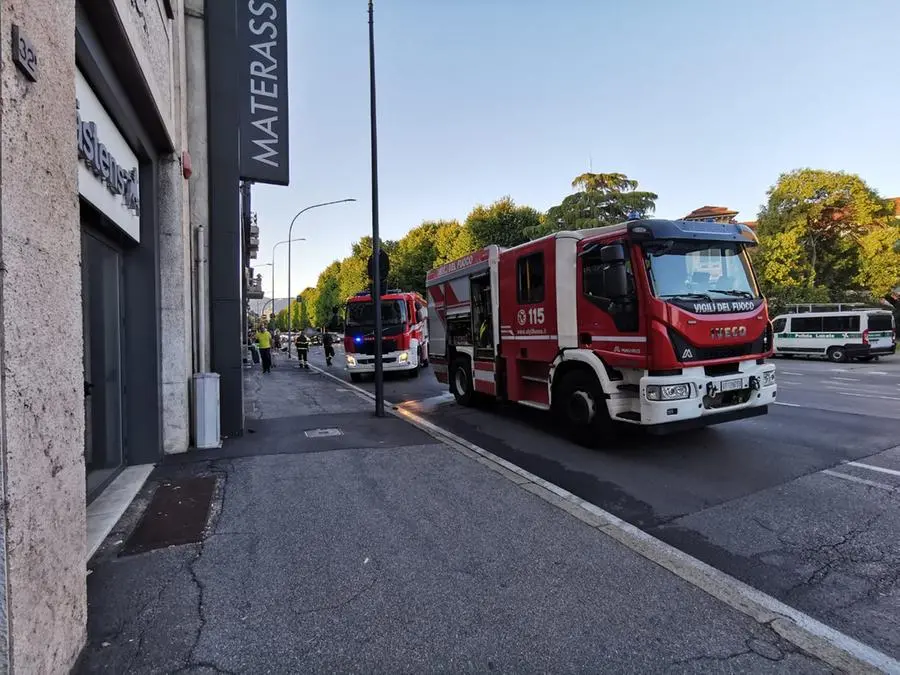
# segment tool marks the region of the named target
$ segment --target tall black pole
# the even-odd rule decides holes
[[[243,324],[242,249],[243,237],[241,217],[239,151],[235,130],[239,125],[240,103],[238,85],[239,60],[235,48],[237,37],[237,2],[205,2],[208,127],[209,149],[207,166],[210,231],[208,241],[209,275],[209,299],[210,369],[220,375],[220,408],[221,434],[226,437],[242,436],[244,427],[243,373]]]
[[[374,350],[375,372],[375,416],[384,417],[383,375],[382,352],[383,342],[381,295],[381,280],[380,257],[381,247],[379,233],[377,152],[376,97],[373,9],[373,1],[369,0],[368,6],[369,28],[370,92],[371,148],[372,198],[373,284],[371,295],[374,304],[375,326],[375,346]]]

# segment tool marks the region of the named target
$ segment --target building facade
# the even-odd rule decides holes
[[[188,450],[191,373],[203,369],[203,321],[196,306],[203,293],[203,240],[196,231],[206,225],[207,197],[200,167],[205,160],[205,93],[201,0],[160,0],[3,0],[0,14],[0,228],[0,420],[5,517],[0,524],[3,563],[0,569],[0,672],[66,673],[83,647],[86,628],[86,565],[90,552],[87,510],[129,466],[156,464],[164,455]],[[192,31],[201,36],[189,52],[186,36]]]

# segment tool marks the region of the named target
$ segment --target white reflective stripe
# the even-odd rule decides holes
[[[641,336],[599,336],[591,335],[591,341],[610,342],[644,343],[646,343],[648,338]]]
[[[475,369],[473,373],[475,381],[481,381],[495,383],[495,374],[491,371],[479,370]]]
[[[520,341],[521,340],[557,340],[558,336],[554,335],[514,335],[510,336],[502,336],[504,339]]]

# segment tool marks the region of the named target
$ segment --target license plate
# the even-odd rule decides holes
[[[721,384],[721,391],[732,391],[741,389],[743,384],[743,380],[739,378],[739,379],[724,380]]]

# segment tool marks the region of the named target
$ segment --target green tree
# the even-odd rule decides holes
[[[541,225],[528,232],[533,239],[556,231],[584,229],[618,223],[629,219],[634,214],[645,215],[653,212],[658,195],[651,192],[638,190],[638,182],[621,173],[585,173],[576,177],[572,182],[572,187],[578,191],[568,196],[559,205],[549,209]]]
[[[424,293],[425,287],[425,277],[428,271],[433,268],[438,254],[436,235],[440,227],[440,223],[430,222],[425,222],[411,230],[402,238],[398,242],[392,260],[391,268],[398,287],[404,290],[413,290]]]
[[[288,330],[288,313],[286,308],[281,310],[276,314],[275,319],[275,326],[278,330],[283,331]]]
[[[311,327],[311,318],[310,309],[314,300],[315,289],[310,287],[305,289],[301,294],[301,300],[298,321],[300,329],[305,329]]]
[[[805,256],[805,269],[807,286],[823,286],[833,294],[841,293],[857,284],[862,266],[860,241],[870,232],[888,226],[892,220],[893,208],[858,176],[846,173],[809,169],[800,169],[780,176],[778,182],[769,190],[767,203],[759,213],[757,230],[762,241],[790,231],[795,239],[801,243]]]
[[[364,236],[358,241],[353,243],[350,256],[341,261],[341,266],[339,278],[339,288],[341,300],[339,305],[343,305],[347,298],[359,292],[368,290],[370,285],[368,273],[368,262],[373,249],[371,236]],[[389,273],[387,282],[389,287],[395,287],[397,283],[393,260],[398,244],[390,240],[384,240],[381,247],[388,255],[391,260],[391,269]]]
[[[435,233],[435,245],[438,252],[434,262],[435,267],[460,258],[478,248],[470,229],[455,220],[451,221],[437,221],[439,226]]]
[[[801,289],[808,288],[813,274],[803,246],[801,233],[796,230],[787,230],[762,239],[760,247],[753,252],[755,266],[766,295],[771,294],[776,289]]]
[[[316,287],[316,293],[311,306],[312,312],[312,319],[317,327],[324,326],[331,317],[333,307],[342,305],[345,298],[340,295],[340,282],[341,262],[335,261],[320,273]]]
[[[526,206],[517,206],[510,197],[506,196],[488,206],[478,205],[468,214],[464,227],[469,231],[474,250],[494,243],[504,247],[511,247],[524,243],[529,240],[528,232],[540,226],[542,214],[533,208]]]
[[[887,226],[874,229],[861,237],[859,241],[860,251],[860,263],[856,281],[861,286],[869,291],[876,297],[880,298],[889,294],[892,290],[900,285],[900,251],[895,245],[900,235],[900,228],[895,223]]]

